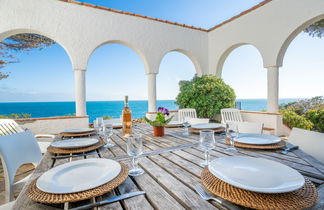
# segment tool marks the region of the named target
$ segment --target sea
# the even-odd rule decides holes
[[[50,117],[57,116],[62,116],[73,115],[75,112],[75,102],[2,102],[0,105],[0,115],[6,115],[14,113],[17,114],[21,114],[26,113],[31,114],[32,118]],[[124,101],[87,101],[87,113],[89,116],[91,122],[97,117],[108,116],[114,118],[119,118],[121,114],[121,111],[124,105]],[[238,104],[240,104],[240,109],[250,111],[258,111],[265,110],[267,105],[266,99],[237,99]],[[142,118],[148,110],[148,102],[143,100],[134,101],[136,100],[128,102],[132,111],[133,118]],[[178,109],[177,105],[176,105],[174,100],[158,100],[156,105],[168,108],[170,110],[174,110]],[[278,101],[282,104],[287,103],[298,100],[299,99],[281,99]]]

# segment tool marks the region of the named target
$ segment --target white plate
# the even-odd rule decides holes
[[[36,183],[37,188],[45,192],[50,193],[62,194],[78,192],[83,191],[97,187],[108,182],[117,177],[121,170],[120,164],[114,160],[106,159],[92,158],[94,159],[87,159],[79,160],[60,165],[56,167],[51,169],[40,176]]]
[[[64,140],[53,142],[52,141],[51,146],[59,148],[77,148],[90,146],[95,144],[98,143],[99,140],[94,138],[74,138],[72,139]]]
[[[180,121],[171,121],[167,124],[170,125],[181,125],[184,123]]]
[[[77,129],[67,129],[63,130],[63,133],[82,133],[91,132],[95,130],[91,128],[79,128]]]
[[[190,127],[197,129],[216,129],[222,127],[222,124],[216,123],[202,123],[198,124],[194,124]]]
[[[270,135],[262,134],[249,133],[245,133],[243,134],[239,134],[239,137],[235,140],[238,142],[246,144],[263,145],[279,143],[281,140],[279,137]]]
[[[305,181],[303,176],[297,171],[289,167],[278,162],[261,158],[248,157],[242,156],[226,156],[228,157],[223,157],[213,160],[208,167],[211,173],[218,178],[227,183],[240,188],[251,191],[265,193],[281,193],[290,192],[296,190],[300,188],[304,185]]]

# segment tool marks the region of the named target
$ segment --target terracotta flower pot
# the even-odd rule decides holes
[[[153,135],[156,136],[164,136],[164,127],[160,126],[159,127],[155,126],[153,126],[153,132],[154,130]]]

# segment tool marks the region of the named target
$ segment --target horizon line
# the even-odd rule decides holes
[[[74,101],[0,101],[0,103],[44,103],[51,102],[49,103],[58,102],[76,102]],[[116,102],[125,101],[123,100],[90,100],[88,101],[85,102]],[[238,98],[234,100],[259,100],[257,99],[267,100],[267,98]],[[293,97],[291,98],[279,98],[279,100],[282,99],[304,99],[313,98],[311,97],[303,97],[297,98]],[[157,99],[157,101],[175,101],[175,99]],[[145,99],[136,99],[134,100],[128,100],[131,101],[149,101]]]

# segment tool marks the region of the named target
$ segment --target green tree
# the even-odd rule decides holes
[[[324,19],[321,20],[307,27],[304,31],[305,32],[309,34],[309,35],[313,37],[317,37],[320,38],[324,36]]]
[[[1,42],[0,41],[0,80],[8,77],[10,73],[2,71],[1,69],[5,67],[6,65],[19,62],[20,61],[16,58],[15,54],[22,51],[29,51],[33,49],[40,49],[40,50],[52,45],[56,43],[52,40],[48,38],[41,35],[35,34],[18,34],[8,38]]]
[[[180,92],[176,99],[176,104],[181,108],[192,108],[196,109],[198,117],[211,118],[218,114],[222,108],[234,107],[236,97],[233,89],[229,85],[225,84],[222,79],[212,75],[204,75],[201,77],[195,76],[192,80],[188,81],[180,81],[179,84],[180,88]]]

